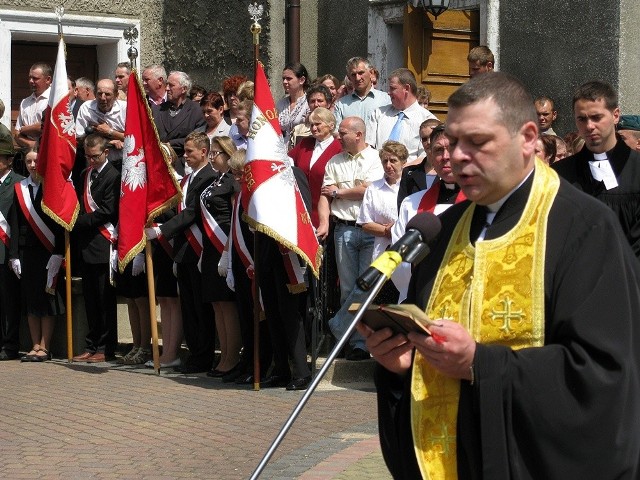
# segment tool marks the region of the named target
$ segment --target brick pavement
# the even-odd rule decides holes
[[[55,360],[44,364],[12,362],[0,362],[0,391],[3,413],[0,423],[0,477],[8,479],[179,479],[183,478],[242,479],[250,476],[300,397],[301,392],[287,392],[283,389],[266,389],[256,392],[249,388],[225,385],[202,374],[188,376],[166,372],[157,377],[152,370],[109,363],[92,365]],[[370,389],[337,388],[322,382],[265,469],[261,479],[390,479],[383,464],[377,439],[375,393]]]

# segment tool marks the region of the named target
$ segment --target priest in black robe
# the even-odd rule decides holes
[[[364,325],[357,326],[378,364],[376,374],[380,436],[385,461],[394,478],[524,479],[637,479],[640,473],[640,372],[638,356],[640,305],[640,267],[614,213],[600,202],[574,188],[533,157],[538,127],[530,96],[518,81],[503,73],[487,73],[471,80],[450,97],[447,127],[453,171],[469,201],[455,205],[441,215],[442,233],[428,258],[416,268],[409,289],[408,301],[428,310],[452,291],[462,291],[461,304],[472,306],[467,311],[443,308],[442,319],[432,315],[431,336],[394,334],[388,329],[373,331]],[[442,377],[454,391],[455,427],[437,436],[420,436],[421,426],[414,419],[432,420],[427,414],[432,397],[418,398],[430,381]],[[521,293],[520,298],[542,307],[526,309],[506,298],[500,308],[484,302],[506,285]],[[456,284],[453,259],[471,263],[470,274]],[[509,276],[505,274],[518,250],[533,252],[530,262],[518,263]],[[500,258],[504,268],[484,268],[478,252],[488,252],[487,258]],[[506,335],[527,322],[541,327],[526,332],[529,338]],[[527,234],[510,242],[512,232],[523,229]],[[545,212],[531,222],[531,212]]]

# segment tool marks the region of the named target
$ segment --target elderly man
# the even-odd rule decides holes
[[[621,115],[620,120],[617,126],[617,133],[630,148],[640,153],[640,115]]]
[[[355,285],[357,277],[363,273],[370,264],[373,252],[374,236],[363,231],[360,225],[356,223],[366,188],[371,182],[382,178],[384,173],[377,151],[365,142],[365,123],[358,117],[347,117],[339,125],[338,134],[343,151],[330,159],[325,168],[325,174],[318,206],[319,225],[317,233],[321,240],[328,236],[330,220],[335,224],[334,235],[336,261],[340,280],[341,304],[345,302]],[[362,339],[355,335],[350,340],[351,351],[347,355],[347,359],[358,360],[369,358]],[[345,331],[343,322],[336,317],[331,326],[334,336],[339,339]]]
[[[469,200],[452,206],[441,215],[442,231],[429,256],[415,269],[407,298],[428,313],[431,335],[394,333],[388,328],[373,331],[364,325],[357,326],[379,364],[376,374],[381,442],[384,458],[395,478],[533,479],[568,478],[638,478],[640,458],[640,394],[639,329],[634,326],[640,313],[639,266],[613,213],[601,203],[571,187],[534,156],[538,127],[532,98],[519,81],[504,73],[486,73],[471,80],[449,97],[446,130],[453,174]]]
[[[187,98],[192,85],[191,79],[185,72],[173,71],[168,75],[166,90],[168,99],[158,107],[153,107],[153,116],[161,141],[168,144],[176,153],[177,158],[173,166],[182,176],[185,172],[184,156],[184,145],[187,135],[197,129],[206,125],[202,110],[199,105]]]
[[[117,64],[114,74],[115,83],[117,87],[118,91],[118,99],[122,100],[126,100],[129,78],[131,71],[131,66],[130,62],[122,62]]]
[[[386,92],[375,89],[373,85],[373,71],[372,66],[366,58],[360,57],[354,57],[349,59],[346,65],[347,76],[353,87],[353,91],[342,97],[335,104],[334,113],[336,117],[336,124],[338,127],[344,118],[351,116],[357,116],[366,121],[374,110],[379,107],[387,105],[391,103],[389,96]]]
[[[119,172],[122,166],[124,133],[126,118],[126,102],[117,99],[117,88],[112,79],[102,79],[97,82],[97,99],[83,103],[80,108],[76,120],[76,136],[80,144],[88,134],[95,133],[106,139],[109,145],[108,154],[108,159]]]
[[[79,77],[75,82],[76,97],[83,102],[89,101],[95,99],[95,85],[93,81],[86,77]]]
[[[557,112],[555,109],[554,103],[552,99],[548,97],[543,96],[535,99],[534,103],[541,135],[557,135],[553,129],[553,124],[557,117]]]
[[[636,255],[640,258],[640,153],[631,149],[616,133],[615,128],[620,118],[617,93],[610,84],[599,81],[592,81],[584,84],[577,89],[573,98],[573,109],[576,126],[580,135],[585,141],[585,147],[577,153],[553,165],[554,169],[574,186],[602,201],[614,211]]]
[[[26,151],[34,147],[41,134],[42,115],[48,104],[52,74],[52,69],[48,64],[42,63],[36,63],[31,66],[29,73],[29,85],[32,91],[31,95],[21,101],[19,113],[16,121],[14,135],[15,142]]]
[[[160,106],[167,98],[167,92],[166,83],[167,77],[166,70],[161,65],[153,65],[143,69],[142,78],[143,86],[147,95],[147,98],[151,106]]]
[[[470,50],[467,59],[469,67],[469,74],[472,78],[479,74],[493,71],[495,62],[493,52],[486,46],[477,46]]]
[[[420,134],[420,126],[425,120],[437,118],[430,111],[420,106],[417,101],[417,85],[415,77],[411,71],[405,68],[400,68],[392,72],[389,77],[389,95],[391,99],[391,105],[377,108],[368,119],[367,128],[367,143],[378,149],[387,140],[397,141],[405,145],[409,153],[408,162],[412,161],[424,154]]]

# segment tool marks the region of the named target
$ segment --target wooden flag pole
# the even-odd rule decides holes
[[[70,243],[70,238],[69,231],[65,229],[65,271],[66,293],[65,297],[66,305],[66,315],[67,337],[67,353],[68,361],[71,362],[73,357],[73,343],[72,320],[72,285],[71,266]]]
[[[149,306],[152,340],[152,347],[154,366],[155,371],[159,376],[160,372],[159,350],[158,343],[158,334],[156,312],[156,302],[154,274],[152,255],[152,247],[151,242],[147,239],[145,249],[146,267],[148,290]]]
[[[255,391],[260,391],[260,311],[261,313],[258,279],[258,270],[257,266],[258,246],[259,232],[254,232],[254,277],[252,283],[252,290],[254,306],[254,364],[253,387]],[[253,20],[250,30],[253,36],[254,56],[254,83],[256,78],[255,72],[259,61],[259,50],[260,44],[259,37],[261,30],[260,22],[263,12],[263,6],[255,3],[248,6],[248,10],[250,15]]]

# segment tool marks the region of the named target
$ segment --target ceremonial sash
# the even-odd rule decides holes
[[[232,214],[230,249],[235,247],[235,250],[238,254],[246,270],[253,266],[253,259],[243,237],[240,222],[240,215],[239,210],[241,203],[241,192],[236,198]]]
[[[446,318],[462,324],[476,341],[487,345],[496,344],[507,346],[513,349],[542,346],[544,342],[544,274],[547,222],[549,213],[560,184],[557,174],[537,159],[531,193],[520,219],[513,229],[497,239],[478,241],[474,247],[470,242],[469,233],[475,205],[471,205],[463,214],[452,235],[434,284],[426,310],[431,319]],[[442,375],[425,360],[420,353],[416,352],[412,372],[411,391],[411,421],[416,455],[423,479],[457,479],[456,436],[460,381]]]
[[[446,208],[441,211],[435,211],[439,205],[438,200],[442,182],[439,178],[424,194],[418,206],[417,213],[425,212],[423,211],[434,213],[437,215],[443,212]],[[464,193],[460,190],[456,197],[454,204],[466,200]],[[447,209],[450,205],[446,205]]]
[[[192,223],[184,232],[188,242],[198,257],[200,257],[202,253],[203,246],[202,237],[202,233],[196,224]],[[186,193],[182,200],[178,205],[177,210],[179,214],[182,211],[186,208]],[[181,187],[185,186],[192,174],[188,174],[181,181]]]
[[[173,250],[174,240],[172,239],[170,240],[160,232],[156,239],[161,246],[169,256],[172,260],[174,258],[174,254]],[[153,227],[157,227],[160,225],[154,222],[152,225]]]
[[[53,252],[55,244],[55,236],[51,230],[40,216],[36,210],[31,199],[28,188],[29,182],[28,178],[15,184],[15,190],[17,199],[23,214],[30,226],[42,244],[49,252]]]
[[[0,240],[4,244],[7,249],[10,244],[10,228],[7,221],[1,211],[0,214]]]
[[[91,184],[90,178],[90,174],[93,169],[89,167],[85,174],[85,186],[83,198],[84,207],[86,212],[91,213],[95,212],[98,208],[98,206],[92,197],[90,188]],[[98,228],[103,237],[113,244],[114,242],[115,226],[110,222],[108,222],[98,227]]]
[[[289,281],[287,287],[290,293],[294,294],[306,291],[307,287],[304,278],[305,267],[300,262],[298,255],[294,252],[280,245],[279,244],[279,249],[283,257],[283,262]]]
[[[204,205],[202,198],[200,199],[201,207],[201,213],[204,229],[207,236],[219,253],[222,254],[225,245],[227,241],[227,235]]]

